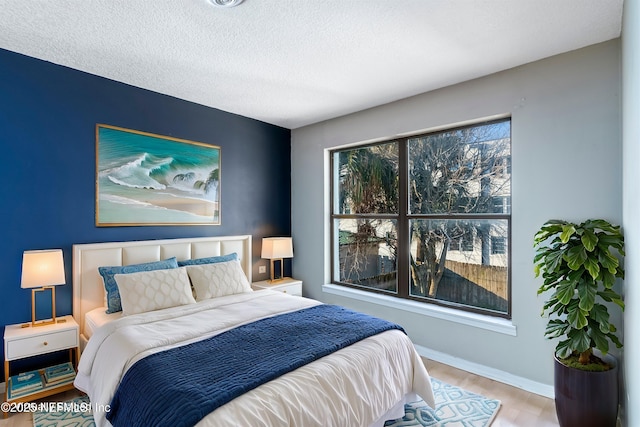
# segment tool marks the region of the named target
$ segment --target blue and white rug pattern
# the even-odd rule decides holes
[[[424,401],[420,401],[405,405],[405,416],[400,419],[385,422],[385,427],[405,427],[416,426],[439,427],[488,427],[493,420],[500,406],[500,401],[486,398],[482,396],[432,378],[432,383],[436,404],[435,410],[427,406]],[[33,427],[96,427],[91,412],[36,412],[33,416]],[[84,396],[69,401],[79,403],[88,403],[88,397]]]
[[[489,399],[483,396],[443,382],[431,377],[436,406],[435,410],[426,405],[423,400],[405,405],[405,416],[400,419],[386,422],[384,427],[401,427],[416,426],[439,427],[486,427],[490,425],[499,410],[501,404],[500,400]]]
[[[66,411],[57,412],[35,412],[33,415],[33,423],[34,427],[95,427],[95,423],[91,412],[76,412]],[[79,406],[86,406],[82,404],[88,404],[89,400],[87,396],[82,396],[68,401],[68,403],[75,403]]]

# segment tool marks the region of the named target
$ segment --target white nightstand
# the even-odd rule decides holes
[[[57,319],[58,323],[42,326],[32,326],[24,327],[20,324],[6,326],[4,334],[4,346],[5,360],[4,364],[5,376],[5,401],[16,402],[28,402],[69,390],[73,389],[73,378],[63,382],[48,386],[43,382],[43,387],[25,395],[9,399],[10,362],[28,357],[45,354],[61,350],[69,349],[69,357],[76,369],[80,357],[79,340],[79,328],[73,317],[69,315]]]
[[[266,280],[264,281],[255,282],[251,285],[254,290],[269,289],[282,292],[291,295],[298,296],[302,296],[302,287],[303,281],[286,277],[281,280],[275,281],[273,284]]]

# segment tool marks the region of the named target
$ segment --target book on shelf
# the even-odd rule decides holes
[[[43,388],[43,384],[41,375],[39,371],[35,370],[15,375],[10,377],[8,390],[9,398],[16,398],[33,392]]]
[[[75,378],[76,373],[73,366],[69,361],[65,363],[49,367],[44,369],[44,379],[46,385],[51,385],[67,381],[71,379]]]
[[[38,388],[38,386],[42,386],[42,382],[40,374],[38,370],[36,370],[18,374],[11,377],[11,385],[13,390],[17,391],[21,391],[31,389]]]
[[[42,391],[44,387],[41,383],[40,385],[32,389],[28,389],[19,391],[15,391],[11,388],[8,389],[7,394],[7,400],[11,400],[15,399],[35,393]]]

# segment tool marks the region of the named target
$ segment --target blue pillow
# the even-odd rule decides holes
[[[105,288],[107,295],[107,309],[106,313],[113,313],[122,311],[121,300],[117,284],[114,277],[117,274],[124,274],[147,271],[178,268],[177,259],[174,257],[164,260],[146,263],[122,266],[99,267],[98,270],[103,279]]]
[[[178,261],[178,266],[197,265],[218,263],[223,262],[234,261],[238,259],[238,256],[236,252],[226,255],[209,257],[205,258],[192,259],[180,261]]]

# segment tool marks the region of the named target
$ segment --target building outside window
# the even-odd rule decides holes
[[[511,153],[510,118],[388,141],[331,151],[332,180],[331,209],[333,283],[424,302],[438,304],[510,318],[510,299],[509,246],[511,219]]]

